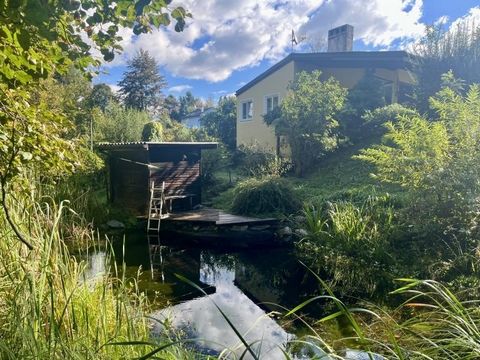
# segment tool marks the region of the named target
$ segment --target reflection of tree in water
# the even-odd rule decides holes
[[[238,255],[238,262],[235,268],[235,284],[239,287],[251,298],[258,303],[265,303],[261,305],[270,310],[280,310],[275,304],[288,308],[292,308],[309,297],[318,294],[319,285],[317,281],[305,267],[301,265],[293,253],[285,249],[252,252]],[[315,305],[305,308],[309,311],[314,311]]]

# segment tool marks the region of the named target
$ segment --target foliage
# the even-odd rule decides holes
[[[480,169],[478,155],[478,149],[480,129],[480,87],[475,85],[470,87],[466,96],[462,96],[450,88],[445,88],[430,100],[432,109],[438,115],[433,123],[417,115],[402,117],[396,124],[387,123],[387,131],[384,144],[363,151],[359,158],[374,164],[377,168],[375,176],[381,181],[402,185],[411,197],[411,221],[419,226],[428,218],[430,224],[440,226],[439,231],[450,231],[467,234],[477,230],[478,197],[480,189],[478,181]]]
[[[142,111],[149,111],[153,113],[158,110],[162,101],[162,97],[161,90],[167,85],[164,77],[159,74],[158,65],[154,58],[148,52],[142,49],[127,63],[127,71],[123,74],[122,78],[118,83],[120,88],[119,92],[126,107]]]
[[[203,116],[200,120],[201,126],[204,128],[208,135],[218,139],[224,143],[230,151],[234,150],[236,146],[236,123],[237,109],[235,97],[221,97],[218,102],[217,108],[213,111]]]
[[[201,140],[203,135],[200,130],[194,129],[190,129],[178,122],[171,119],[167,116],[165,116],[159,121],[162,123],[164,131],[164,141],[170,142],[172,141],[189,142],[194,141]]]
[[[477,359],[480,353],[478,301],[463,300],[443,284],[431,280],[399,279],[401,287],[391,293],[396,297],[406,299],[398,309],[385,310],[380,307],[369,304],[351,307],[336,296],[331,288],[319,277],[315,275],[325,293],[305,301],[284,315],[290,317],[297,314],[307,305],[313,302],[321,302],[323,308],[330,304],[334,306],[334,312],[320,319],[317,323],[328,329],[328,324],[342,324],[348,330],[331,340],[326,337],[325,331],[309,326],[308,334],[298,340],[299,344],[308,344],[317,356],[339,359],[366,358],[375,359],[379,358],[392,359]],[[350,356],[346,356],[336,349],[352,348],[357,350],[349,350]]]
[[[457,77],[468,80],[468,84],[480,83],[480,74],[477,69],[480,68],[480,25],[473,23],[463,23],[452,29],[448,28],[446,24],[440,24],[428,27],[425,35],[421,40],[413,49],[418,65],[415,71],[418,80],[413,93],[413,99],[415,106],[420,113],[429,111],[429,98],[439,91],[442,86],[441,75],[451,70]]]
[[[290,84],[288,93],[278,108],[264,116],[265,122],[269,125],[274,125],[277,135],[286,135],[290,146],[292,158],[296,174],[302,176],[311,168],[315,161],[337,147],[337,136],[334,130],[339,126],[335,117],[342,108],[346,97],[346,89],[342,88],[337,81],[331,78],[326,81],[320,81],[321,71],[313,71],[312,73],[304,72],[299,73],[297,79]]]
[[[72,257],[63,241],[66,234],[71,237],[73,242],[91,245],[96,241],[84,221],[67,208],[65,202],[58,205],[31,203],[9,204],[16,223],[25,224],[23,231],[34,246],[34,250],[26,254],[4,223],[4,218],[0,217],[0,252],[2,260],[0,264],[0,358],[5,359],[56,359],[60,358],[77,359],[114,359],[137,358],[152,350],[151,346],[134,344],[119,346],[110,345],[116,342],[149,341],[149,325],[146,317],[148,306],[145,296],[139,293],[136,287],[113,267],[111,274],[100,274],[92,278],[88,277],[88,263],[77,259],[85,256]],[[188,355],[179,347],[173,347],[161,354],[169,359],[183,358]],[[110,259],[106,258],[105,268],[110,268]]]
[[[127,0],[97,2],[93,0],[71,1],[51,1],[41,3],[35,0],[19,1],[3,1],[0,5],[0,14],[3,19],[1,29],[0,50],[4,57],[0,71],[0,82],[10,87],[24,85],[57,72],[64,72],[73,63],[81,69],[86,69],[91,65],[98,65],[99,61],[90,56],[90,46],[87,42],[92,42],[100,51],[106,61],[113,60],[114,52],[122,49],[119,45],[121,38],[117,36],[121,27],[133,28],[135,34],[145,33],[162,25],[169,25],[171,16],[178,22],[174,30],[182,32],[186,17],[192,16],[180,6],[170,12],[164,1],[134,2]]]
[[[176,98],[176,97],[170,94],[165,98],[164,103],[164,107],[167,112],[169,117],[174,120],[179,121],[180,119],[180,114],[179,116],[180,108],[180,103]]]
[[[306,234],[298,244],[298,249],[309,266],[319,272],[328,274],[331,285],[339,285],[334,288],[342,295],[366,295],[371,296],[376,292],[385,295],[379,291],[392,286],[393,259],[391,254],[394,250],[391,243],[395,238],[398,226],[391,200],[387,194],[382,196],[371,196],[358,204],[350,201],[338,201],[334,203],[327,202],[321,205],[309,205],[304,208],[305,223],[297,225],[303,226]],[[364,270],[360,271],[361,268],[369,268]]]
[[[262,148],[257,144],[250,146],[241,145],[236,151],[235,158],[238,166],[241,173],[246,176],[259,178],[267,176],[268,177],[279,177],[285,175],[291,168],[291,163],[287,160],[271,153],[271,151]]]
[[[84,73],[100,62],[91,56],[91,44],[102,53],[106,61],[112,60],[115,51],[120,49],[119,43],[121,39],[118,35],[120,27],[133,28],[136,34],[150,31],[154,27],[167,24],[170,20],[170,15],[177,20],[176,30],[181,31],[185,23],[184,17],[191,15],[179,6],[170,12],[164,1],[134,2],[126,0],[98,2],[93,0],[73,1],[49,1],[26,0],[22,1],[0,1],[0,16],[2,20],[0,27],[0,51],[2,58],[0,69],[0,137],[2,144],[0,151],[2,162],[0,166],[0,185],[2,193],[2,205],[6,218],[19,238],[25,242],[24,236],[19,233],[10,218],[6,203],[7,191],[14,190],[7,186],[15,180],[15,191],[26,190],[27,176],[42,174],[45,182],[48,174],[59,175],[73,168],[80,159],[74,155],[74,142],[65,142],[66,130],[73,129],[65,116],[57,109],[50,109],[47,102],[35,96],[40,80],[62,75],[74,66]]]
[[[145,124],[142,131],[142,141],[146,141],[161,142],[163,139],[163,126],[161,122],[157,121],[152,121],[150,122]]]
[[[179,103],[178,120],[180,120],[186,116],[188,114],[193,111],[202,106],[201,101],[201,100],[194,97],[191,91],[187,91],[184,95],[179,97]]]
[[[202,150],[201,165],[201,171],[202,183],[203,185],[210,184],[215,182],[215,173],[221,169],[225,168],[229,166],[231,161],[231,157],[229,152],[223,144],[219,144],[218,149],[206,150]]]
[[[97,109],[93,111],[94,123],[94,137],[96,141],[118,142],[141,141],[144,127],[147,123],[151,122],[151,119],[148,113],[131,108],[126,108],[115,102],[110,102],[107,106],[104,113]]]
[[[115,100],[115,96],[110,86],[106,84],[102,83],[100,84],[95,84],[92,89],[90,94],[88,95],[87,100],[88,107],[91,109],[95,108],[99,108],[100,110],[104,111],[109,103]]]
[[[368,69],[360,80],[348,93],[345,106],[340,115],[340,123],[342,134],[347,136],[354,141],[366,135],[363,126],[362,117],[367,112],[385,106],[386,102],[385,96],[384,83],[379,79],[374,76],[374,72]]]
[[[362,117],[363,123],[363,127],[362,131],[369,137],[378,137],[385,134],[386,129],[385,124],[390,122],[395,123],[399,119],[405,117],[412,117],[419,114],[413,109],[411,109],[402,105],[396,103],[392,104],[372,110],[367,110]]]
[[[300,202],[294,194],[292,189],[286,182],[281,179],[274,177],[266,177],[262,179],[250,178],[237,184],[234,189],[234,197],[232,205],[232,209],[235,213],[247,215],[285,214],[295,213],[300,207]]]

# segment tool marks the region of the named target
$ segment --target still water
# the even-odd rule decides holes
[[[253,343],[253,347],[260,351],[262,359],[284,359],[282,352],[301,330],[298,320],[294,322],[292,318],[286,318],[278,314],[294,307],[314,295],[318,289],[318,284],[310,273],[296,259],[292,249],[285,248],[271,249],[255,249],[238,252],[186,247],[178,245],[171,239],[148,238],[141,234],[127,234],[124,241],[121,236],[112,242],[118,263],[125,262],[127,276],[135,276],[140,266],[142,270],[138,287],[154,300],[156,309],[151,316],[159,320],[154,330],[158,332],[163,330],[161,323],[166,321],[186,338],[198,339],[195,344],[196,348],[207,354],[218,355],[222,350],[227,349],[239,356],[244,352],[245,348],[216,306],[220,308],[248,343]],[[106,250],[97,250],[89,255],[89,266],[86,276],[92,278],[106,272]],[[203,292],[184,281],[178,278],[176,273],[198,285]],[[317,305],[311,305],[307,310],[315,313]]]

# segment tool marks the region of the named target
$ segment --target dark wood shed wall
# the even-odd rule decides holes
[[[201,155],[201,148],[176,146],[167,147],[150,147],[150,149],[140,149],[116,150],[110,152],[110,190],[112,202],[129,210],[138,215],[146,215],[148,210],[149,194],[151,181],[155,181],[156,186],[160,186],[165,181],[167,195],[193,194],[192,203],[194,205],[201,203],[201,169],[200,165]],[[189,204],[191,200],[187,199],[185,201],[179,200],[174,204],[177,208]]]
[[[111,201],[115,204],[130,210],[136,214],[144,214],[149,200],[149,170],[147,166],[139,164],[117,156],[111,156],[109,161],[110,165],[110,189]]]
[[[201,169],[200,165],[201,155],[200,149],[187,149],[180,147],[170,147],[161,149],[157,148],[150,149],[150,161],[152,166],[150,169],[150,179],[155,182],[156,186],[160,186],[162,182],[165,182],[165,195],[193,194],[192,203],[194,205],[201,203]]]

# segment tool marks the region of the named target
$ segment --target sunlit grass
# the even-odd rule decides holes
[[[46,203],[34,203],[27,205],[18,202],[10,205],[15,220],[35,249],[29,252],[15,237],[0,216],[0,308],[0,359],[115,359],[136,358],[148,353],[154,346],[146,345],[112,345],[112,343],[134,341],[150,341],[150,321],[146,316],[148,306],[145,296],[140,293],[133,282],[118,276],[123,272],[113,267],[110,274],[103,274],[92,279],[85,279],[84,274],[87,264],[71,256],[61,235],[66,231],[65,217],[73,215],[64,202],[57,206]],[[83,231],[78,221],[70,231],[70,241],[78,241],[92,244],[96,237],[83,225]],[[171,346],[162,352],[163,359],[187,358],[181,346]],[[155,345],[171,343],[168,339],[155,339]]]

